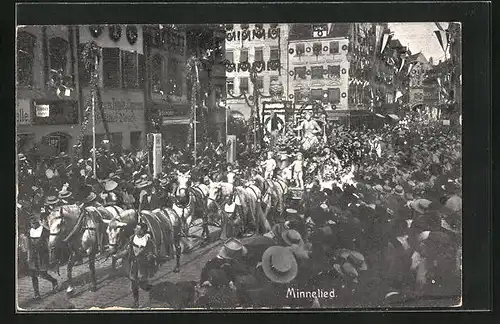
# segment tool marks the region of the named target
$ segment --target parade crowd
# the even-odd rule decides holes
[[[183,304],[175,300],[184,295],[161,290],[161,285],[147,287],[153,303],[164,300],[163,306],[223,308],[228,307],[376,307],[388,304],[403,304],[412,300],[425,298],[437,300],[461,296],[461,219],[462,212],[461,163],[461,138],[459,133],[442,124],[421,121],[408,118],[378,129],[350,129],[341,126],[333,129],[327,139],[304,151],[297,145],[291,145],[296,139],[291,135],[282,136],[270,148],[239,150],[237,163],[225,164],[226,155],[223,148],[206,145],[196,166],[189,165],[192,157],[184,152],[170,147],[164,149],[163,174],[154,180],[148,166],[148,154],[143,152],[113,153],[103,150],[97,150],[95,179],[92,159],[73,159],[64,154],[46,160],[33,161],[29,156],[19,155],[18,184],[18,232],[26,236],[20,242],[30,242],[31,233],[47,213],[63,205],[92,203],[121,206],[125,209],[153,210],[167,205],[171,173],[177,170],[191,171],[193,182],[221,181],[247,185],[257,172],[270,179],[284,179],[290,188],[284,198],[286,207],[283,214],[267,233],[250,237],[227,235],[218,256],[205,265],[195,286],[192,300]],[[51,280],[46,262],[34,262],[29,243],[19,250],[27,252],[27,268]],[[35,214],[39,215],[30,231],[29,224]],[[141,225],[139,237],[149,229]],[[39,249],[39,259],[44,261],[43,249]]]

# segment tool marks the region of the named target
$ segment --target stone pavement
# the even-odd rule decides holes
[[[94,292],[89,291],[90,276],[88,264],[75,266],[73,270],[73,285],[75,289],[70,299],[65,292],[67,276],[66,266],[60,268],[60,276],[50,272],[59,282],[62,287],[58,293],[51,293],[51,283],[39,278],[42,299],[38,301],[33,300],[33,291],[30,277],[18,278],[17,303],[19,311],[37,311],[75,308],[77,310],[83,309],[87,310],[92,307],[104,308],[115,307],[131,307],[133,300],[130,288],[130,283],[123,268],[119,266],[120,272],[114,276],[111,272],[111,257],[105,263],[98,259],[96,266],[96,273],[98,290]],[[190,253],[181,255],[181,269],[180,273],[174,273],[175,260],[170,260],[161,266],[157,274],[151,281],[153,285],[163,281],[198,281],[203,267],[207,261],[216,256],[222,243],[218,239],[220,228],[210,227],[211,244],[197,248]],[[147,293],[140,291],[140,305],[147,304]],[[199,228],[195,228],[191,233],[196,234],[201,233]]]

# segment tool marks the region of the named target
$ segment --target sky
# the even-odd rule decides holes
[[[437,64],[439,60],[444,60],[444,53],[434,32],[434,31],[438,29],[434,22],[415,23],[389,23],[389,28],[394,34],[393,39],[398,39],[403,46],[408,46],[412,53],[415,54],[421,51],[428,61],[430,57],[433,57],[434,64]],[[441,26],[445,29],[448,27],[448,23],[440,22]]]

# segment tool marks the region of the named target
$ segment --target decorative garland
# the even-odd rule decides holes
[[[126,36],[128,41],[130,45],[134,45],[136,42],[138,38],[138,31],[137,26],[133,25],[127,25],[126,30]]]
[[[89,25],[89,30],[93,38],[97,38],[102,34],[103,28],[102,26],[98,25],[91,25],[90,27]]]
[[[265,62],[261,61],[255,61],[252,66],[254,70],[258,73],[261,73],[265,68]]]
[[[270,29],[269,29],[268,33],[268,37],[271,39],[276,39],[279,35],[280,31],[279,28],[272,28]]]
[[[249,70],[251,66],[250,63],[246,62],[242,62],[238,64],[238,71],[242,71],[245,72]]]
[[[122,33],[122,29],[120,25],[112,25],[108,27],[109,31],[109,36],[113,41],[117,42],[121,37]]]

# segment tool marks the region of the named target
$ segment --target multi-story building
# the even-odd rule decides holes
[[[409,77],[409,104],[411,108],[415,107],[418,105],[424,105],[424,84],[425,76],[433,67],[428,61],[423,54],[419,52],[415,54],[408,57],[408,68],[407,73]]]
[[[166,25],[148,25],[144,27],[145,49],[145,54],[147,58],[146,73],[146,85],[145,89],[147,128],[148,132],[161,132],[163,142],[178,145],[184,145],[189,129],[190,119],[189,115],[190,107],[186,82],[185,69],[187,58],[187,52],[186,31],[178,26]]]
[[[17,30],[17,41],[16,56],[17,60],[16,89],[17,140],[19,152],[25,152],[32,151],[34,144],[42,144],[52,149],[45,153],[50,155],[62,152],[71,153],[72,148],[79,133],[79,124],[81,113],[79,102],[78,83],[77,38],[78,28],[70,26],[19,26]],[[64,76],[65,83],[72,88],[60,90],[51,83],[51,79],[56,78],[56,71],[60,71],[60,75]]]
[[[332,24],[296,24],[292,26],[288,40],[288,65],[286,88],[289,99],[295,101],[296,105],[310,99],[324,101],[327,110],[348,110],[348,89],[349,63],[347,58],[349,39],[350,24],[340,23]]]
[[[288,40],[289,24],[244,24],[226,25],[226,58],[228,62],[226,72],[227,104],[231,110],[239,111],[248,119],[251,114],[251,109],[247,102],[250,96],[253,96],[253,84],[250,78],[250,72],[253,67],[257,73],[256,86],[264,96],[269,96],[270,83],[280,83],[284,86],[288,79],[286,64],[288,57]],[[261,96],[259,106],[262,107],[262,102],[270,99]],[[288,94],[284,91],[281,99],[286,100]],[[252,98],[248,101],[253,104]]]
[[[138,149],[143,146],[146,131],[145,110],[145,66],[143,29],[141,25],[108,25],[104,26],[80,26],[78,35],[79,47],[78,55],[80,71],[79,75],[82,107],[90,103],[90,72],[84,68],[85,59],[82,55],[83,46],[89,42],[93,42],[100,47],[100,57],[98,71],[102,105],[105,120],[108,124],[110,136],[109,141],[112,150],[131,149]],[[105,136],[105,129],[100,112],[96,109],[95,115],[96,119],[95,131],[96,135],[96,145],[100,146]],[[90,126],[85,130],[84,147],[84,153],[87,154],[92,146],[92,127]]]

